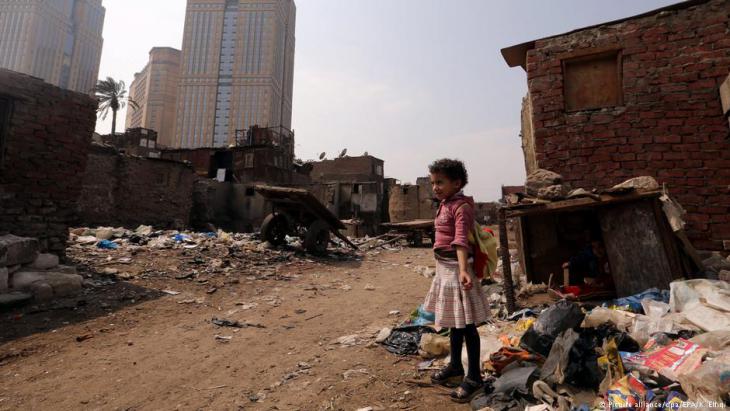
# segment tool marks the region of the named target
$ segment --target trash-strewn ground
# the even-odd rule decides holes
[[[33,409],[75,410],[84,409],[141,410],[175,409],[347,410],[370,406],[376,409],[469,409],[450,402],[447,389],[416,386],[418,357],[397,357],[372,342],[379,329],[401,322],[422,301],[431,280],[415,272],[413,268],[432,264],[429,248],[376,251],[358,259],[343,252],[331,258],[318,259],[290,251],[271,250],[232,241],[226,246],[217,241],[191,247],[122,247],[113,251],[75,244],[67,252],[84,274],[99,272],[87,281],[82,295],[43,306],[33,306],[2,312],[0,340],[0,410]],[[243,328],[220,327],[211,323],[213,317],[239,322]]]

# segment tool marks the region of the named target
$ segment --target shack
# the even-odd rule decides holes
[[[505,256],[509,256],[506,224],[508,219],[515,219],[519,222],[518,249],[524,268],[527,280],[533,283],[563,283],[563,264],[593,241],[599,241],[604,245],[616,296],[621,297],[635,294],[653,287],[668,289],[670,281],[695,274],[702,265],[701,260],[685,236],[678,205],[660,191],[649,192],[605,193],[559,201],[509,205],[500,209],[500,229],[504,276],[508,305],[514,305],[510,264],[504,262]]]

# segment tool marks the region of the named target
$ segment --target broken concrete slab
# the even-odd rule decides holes
[[[29,267],[30,268],[36,270],[46,270],[51,269],[59,265],[59,257],[53,254],[41,253]]]
[[[52,300],[54,296],[54,292],[53,288],[49,283],[42,281],[36,281],[30,285],[29,290],[32,294],[36,302],[47,302]]]
[[[659,189],[659,184],[653,177],[649,176],[641,176],[632,178],[614,186],[613,189],[632,188],[638,191],[654,191]]]
[[[538,169],[529,174],[526,180],[525,187],[527,194],[534,197],[538,197],[538,192],[541,188],[545,188],[550,186],[562,184],[563,178],[561,175],[551,171],[543,169]]]
[[[0,237],[0,250],[5,249],[6,256],[4,265],[11,266],[21,264],[30,264],[37,258],[39,247],[38,239],[33,238],[21,237],[10,234]],[[2,255],[4,251],[0,251],[0,255]]]
[[[14,274],[10,279],[10,288],[14,290],[21,291],[31,290],[34,287],[41,287],[32,285],[37,282],[49,284],[53,288],[53,297],[58,297],[71,295],[81,290],[83,282],[83,278],[79,275],[75,274],[68,274],[56,272],[40,271],[21,271]]]
[[[12,292],[8,293],[0,293],[0,308],[10,308],[19,305],[23,304],[31,300],[33,297],[31,294],[22,292]]]
[[[538,190],[538,198],[554,201],[564,199],[567,195],[569,191],[565,185],[557,184],[546,187],[543,187]]]

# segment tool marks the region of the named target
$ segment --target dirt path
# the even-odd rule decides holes
[[[448,392],[435,388],[420,388],[407,381],[420,378],[415,371],[419,358],[400,358],[371,343],[374,333],[405,318],[421,301],[431,282],[413,271],[414,266],[431,264],[429,249],[407,249],[366,256],[363,261],[311,262],[283,266],[275,279],[219,283],[217,289],[175,280],[137,279],[99,288],[94,295],[57,309],[1,313],[0,350],[0,410],[199,410],[352,410],[368,406],[378,409],[468,409],[467,405],[455,405],[447,399]],[[210,323],[213,316],[265,326],[241,328],[219,327]],[[356,334],[360,337],[355,346],[332,344],[340,337]],[[179,291],[178,296],[158,292],[164,289]],[[388,316],[391,310],[400,310],[400,316]],[[227,340],[216,340],[216,334]]]

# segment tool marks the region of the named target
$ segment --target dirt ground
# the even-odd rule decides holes
[[[453,404],[448,398],[448,390],[435,387],[419,387],[413,380],[427,380],[428,374],[415,371],[419,357],[398,357],[371,342],[379,329],[402,321],[422,300],[432,280],[414,272],[415,265],[433,265],[429,248],[406,248],[400,251],[383,251],[360,260],[296,259],[271,267],[261,266],[273,276],[237,275],[234,269],[224,278],[196,281],[168,276],[142,275],[123,281],[99,283],[76,298],[45,306],[33,306],[0,313],[0,410],[353,410],[368,406],[374,409],[441,410],[469,409],[468,405]],[[220,327],[211,323],[213,316],[253,324],[243,328]],[[339,337],[357,334],[356,345],[350,346],[335,343]],[[153,261],[147,265],[165,265],[170,261]],[[388,315],[393,310],[400,310],[400,315]]]

